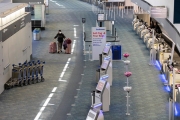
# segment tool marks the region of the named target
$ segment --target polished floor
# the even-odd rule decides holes
[[[90,61],[88,52],[84,56],[83,52],[82,31],[82,24],[81,22],[82,18],[86,18],[85,28],[86,34],[86,40],[91,41],[91,27],[95,27],[95,20],[97,16],[92,11],[92,6],[88,3],[77,0],[50,0],[49,5],[50,8],[49,15],[46,15],[47,21],[46,30],[42,32],[42,37],[40,41],[32,41],[33,47],[33,60],[39,60],[46,61],[44,72],[45,82],[22,87],[17,87],[3,92],[0,96],[0,120],[67,120],[85,120],[86,116],[91,104],[91,91],[95,90],[96,85],[95,78],[95,71],[98,67],[99,63],[98,61]],[[130,55],[129,60],[131,61],[129,69],[133,74],[129,79],[132,90],[130,93],[130,116],[126,116],[126,94],[123,89],[126,79],[124,76],[125,69],[123,63],[119,61],[113,61],[113,85],[111,88],[111,104],[109,112],[104,113],[105,120],[168,120],[168,95],[162,83],[158,67],[148,65],[149,59],[149,52],[141,40],[132,29],[131,23],[132,19],[132,12],[130,9],[127,15],[127,11],[123,16],[116,15],[115,25],[119,38],[121,42],[116,44],[122,44],[123,53],[127,51]],[[60,28],[65,35],[65,36],[71,38],[75,47],[72,54],[50,54],[48,51],[49,42],[55,41],[53,38]],[[86,51],[88,51],[88,46],[92,44],[88,41],[86,44]],[[113,38],[108,38],[106,39],[110,40]],[[112,19],[109,16],[108,19]]]

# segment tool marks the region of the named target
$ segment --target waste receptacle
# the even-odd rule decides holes
[[[92,91],[91,94],[92,102],[92,106],[95,102],[95,91]]]
[[[121,55],[122,53],[121,48],[122,50],[121,45],[113,45],[112,48],[112,59],[115,60],[121,60]]]
[[[100,67],[102,64],[102,54],[99,54],[99,55]]]
[[[97,69],[96,72],[96,81],[98,84],[98,82],[100,78],[100,69]]]
[[[33,31],[33,39],[36,40],[40,40],[41,36],[41,32],[40,28],[35,28]]]

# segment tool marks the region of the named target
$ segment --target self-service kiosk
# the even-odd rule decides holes
[[[87,116],[86,120],[104,120],[104,116],[102,110],[101,109],[102,103],[95,103],[97,104],[93,104],[90,109]]]
[[[110,86],[108,82],[108,80],[109,76],[107,74],[102,76],[101,77],[96,87],[95,96],[95,103],[99,103],[102,102],[102,107],[100,108],[104,111],[102,112],[106,112],[109,111],[110,101]]]
[[[100,76],[103,75],[108,74],[109,76],[108,81],[111,87],[112,85],[113,76],[112,73],[112,64],[111,57],[110,56],[106,56],[103,61],[101,67],[100,72]]]
[[[104,57],[108,56],[112,57],[111,44],[112,43],[106,43],[106,44],[102,52],[102,57],[101,59],[103,62],[104,58]]]

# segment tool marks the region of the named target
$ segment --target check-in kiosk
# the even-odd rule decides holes
[[[101,67],[100,72],[100,76],[103,75],[108,74],[109,76],[108,81],[111,87],[112,85],[113,76],[112,73],[112,61],[110,56],[106,56],[103,61]]]
[[[25,12],[31,12],[31,19],[32,27],[34,28],[38,28],[45,29],[46,19],[46,14],[47,10],[46,9],[49,4],[48,5],[48,0],[12,0],[12,3],[27,3],[28,5],[25,10],[27,11]]]
[[[93,104],[90,109],[87,116],[86,120],[104,120],[104,116],[102,110],[101,109],[102,103],[95,103],[97,104]]]
[[[104,58],[104,57],[108,56],[112,57],[111,43],[109,42],[108,44],[107,42],[102,52],[102,58],[101,58],[103,62]]]
[[[105,75],[101,76],[101,77],[96,87],[95,96],[95,103],[99,103],[102,102],[102,107],[100,108],[104,111],[102,112],[106,112],[109,111],[110,101],[110,86],[108,82],[109,75],[108,77],[108,75]]]
[[[1,3],[0,6],[0,95],[4,90],[4,85],[12,76],[12,65],[14,64],[23,63],[26,61],[30,61],[32,54],[32,40],[31,21],[31,17],[30,13],[25,12],[25,7],[29,4],[21,3]]]

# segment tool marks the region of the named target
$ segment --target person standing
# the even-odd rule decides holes
[[[58,53],[61,52],[62,52],[62,46],[63,42],[66,37],[65,36],[61,31],[60,29],[54,38],[55,40],[57,37],[58,45]]]

